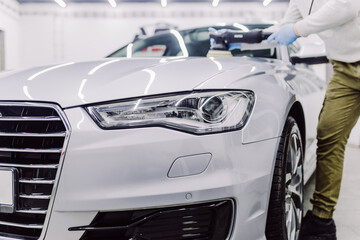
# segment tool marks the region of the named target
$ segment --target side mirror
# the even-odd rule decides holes
[[[322,40],[320,39],[316,36],[306,38],[302,39],[300,39],[297,41],[299,45],[299,49],[296,53],[290,54],[290,62],[293,64],[297,64],[304,63],[308,65],[319,64],[328,63],[329,61],[327,57],[326,56],[325,46]]]

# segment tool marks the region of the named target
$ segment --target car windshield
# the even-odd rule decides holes
[[[107,57],[174,57],[176,56],[203,57],[207,56],[210,46],[209,27],[205,27],[203,28],[198,28],[187,30],[178,31],[176,30],[171,30],[157,34],[153,36],[130,43],[111,54]],[[263,57],[266,58],[276,58],[276,49],[273,47],[268,46],[264,47],[245,49],[236,49],[231,51],[233,56]],[[221,27],[217,26],[211,27],[218,30],[221,29],[244,30],[263,29],[272,25],[261,24],[245,25],[235,24],[233,25],[225,26]]]

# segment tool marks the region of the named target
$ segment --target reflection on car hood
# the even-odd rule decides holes
[[[105,59],[97,61],[76,63],[68,63],[52,66],[34,68],[0,75],[0,91],[1,101],[42,101],[59,103],[63,108],[92,103],[149,95],[192,90],[198,88],[225,88],[232,80],[237,80],[273,67],[269,60],[246,58],[194,58],[132,59],[120,58],[118,59]],[[236,69],[236,74],[229,74],[232,69]]]

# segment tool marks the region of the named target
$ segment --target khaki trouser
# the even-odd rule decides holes
[[[312,199],[314,215],[323,218],[332,218],[339,195],[343,169],[343,164],[345,147],[351,131],[358,119],[360,114],[360,61],[355,63],[345,63],[332,60],[331,62],[333,66],[334,72],[327,89],[322,109],[320,113],[317,131],[318,148],[317,149],[317,159],[316,182],[315,191]]]

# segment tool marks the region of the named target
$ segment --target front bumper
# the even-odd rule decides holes
[[[121,130],[101,130],[81,107],[64,110],[72,129],[71,135],[67,149],[45,238],[52,240],[62,239],[72,240],[79,239],[85,231],[68,231],[72,227],[89,225],[99,212],[154,208],[169,206],[179,206],[225,199],[234,199],[235,210],[230,239],[237,240],[264,239],[267,208],[272,176],[274,159],[277,148],[278,138],[242,145],[242,130],[220,134],[198,136],[158,127]],[[188,176],[168,177],[169,171],[175,160],[182,157],[202,155],[210,154],[211,158],[205,170]]]

